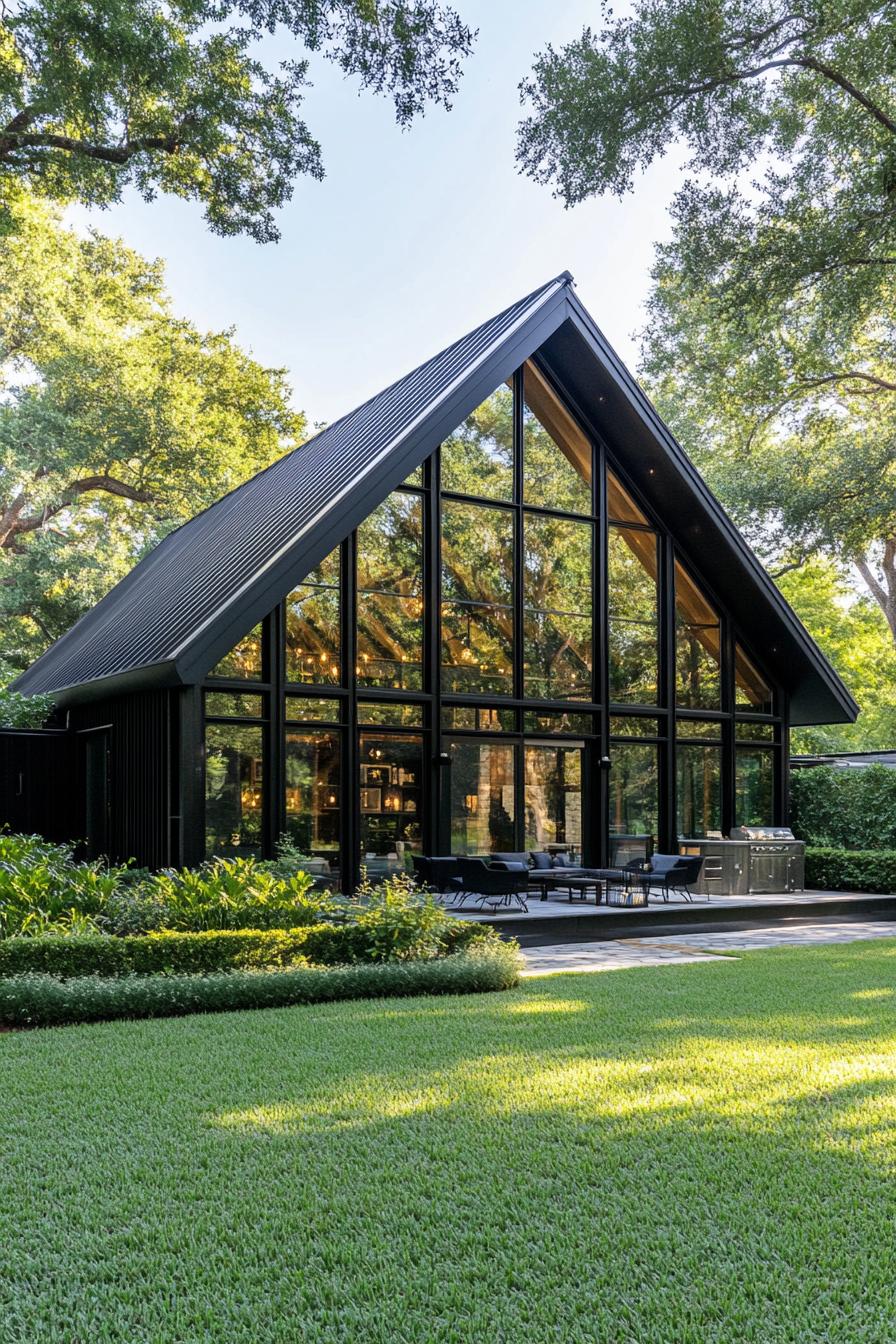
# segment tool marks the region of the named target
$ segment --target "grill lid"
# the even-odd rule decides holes
[[[730,839],[753,840],[783,840],[794,841],[795,837],[790,827],[772,826],[757,826],[744,826],[732,828],[730,835]]]

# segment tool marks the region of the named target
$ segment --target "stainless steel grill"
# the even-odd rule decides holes
[[[683,840],[679,846],[681,853],[703,855],[704,865],[697,891],[711,895],[727,895],[800,892],[804,890],[805,843],[795,838],[789,827],[746,826],[732,829],[729,839]]]

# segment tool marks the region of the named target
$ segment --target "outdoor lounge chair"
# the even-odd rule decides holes
[[[459,876],[457,859],[452,856],[429,856],[413,855],[412,860],[415,876],[420,884],[429,888],[442,900],[454,900],[461,888],[461,880]]]
[[[522,911],[528,912],[526,897],[528,882],[528,871],[525,865],[508,862],[489,865],[484,859],[460,857],[457,861],[461,884],[461,903],[457,908],[462,908],[467,896],[472,896],[482,907],[487,905],[496,910],[502,906],[510,908],[513,903]]]
[[[649,868],[642,871],[640,881],[649,891],[655,888],[662,894],[664,902],[668,901],[670,893],[678,894],[688,901],[693,900],[690,888],[698,881],[703,864],[703,856],[669,855],[654,853],[651,858]]]

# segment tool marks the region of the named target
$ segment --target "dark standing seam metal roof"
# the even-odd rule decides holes
[[[563,273],[482,325],[248,481],[170,535],[14,684],[22,693],[53,692],[61,704],[153,685],[193,684],[201,680],[222,656],[381,502],[514,369],[553,338],[575,330],[593,364],[587,378],[611,380],[674,470],[676,479],[722,537],[752,588],[743,599],[763,602],[782,642],[802,658],[831,720],[856,717],[857,706],[771,582],[636,383],[622,365],[572,291],[570,274]]]

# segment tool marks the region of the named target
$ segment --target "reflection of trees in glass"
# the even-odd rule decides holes
[[[305,853],[326,861],[329,874],[338,873],[340,830],[339,823],[340,745],[337,733],[309,731],[288,731],[285,738],[285,785],[286,835]]]
[[[581,853],[582,834],[581,749],[577,747],[526,745],[525,750],[525,847],[537,850],[553,844],[568,845],[577,855]]]
[[[658,648],[657,539],[654,533],[626,527],[610,526],[608,542],[609,669],[610,697],[612,701],[656,705],[658,696]]]
[[[252,629],[208,674],[213,677],[220,677],[261,680],[263,668],[262,647],[262,627],[260,623]]]
[[[286,677],[289,682],[323,684],[338,683],[341,677],[340,662],[340,551],[338,546],[307,576],[306,580],[290,593],[286,600]]]
[[[735,704],[738,709],[747,708],[759,713],[772,714],[773,708],[771,688],[738,643],[735,647]]]
[[[592,445],[537,367],[528,362],[524,367],[523,438],[523,496],[526,503],[586,514],[592,513],[591,483],[592,471]]]
[[[774,809],[774,751],[767,749],[737,749],[735,756],[735,825],[773,825]]]
[[[359,684],[419,689],[422,683],[423,579],[423,504],[419,496],[394,492],[358,528],[357,675]]]
[[[710,831],[718,832],[721,828],[721,748],[696,745],[683,745],[679,743],[676,748],[677,835],[691,838],[705,837]]]
[[[511,387],[502,385],[467,418],[441,446],[441,473],[443,490],[509,501],[513,496],[513,393]]]
[[[445,500],[442,512],[442,657],[445,690],[510,694],[513,686],[513,517],[509,511]]]
[[[645,853],[651,852],[655,845],[658,828],[658,749],[655,744],[633,743],[613,743],[611,747],[612,768],[609,773],[610,791],[610,812],[609,823],[611,836],[641,836],[649,838],[649,846],[645,846]]]
[[[455,854],[482,854],[515,850],[514,745],[458,740],[449,744],[451,762],[450,769],[451,852]]]
[[[719,709],[721,705],[720,626],[718,615],[680,563],[675,563],[676,611],[676,698],[679,705],[686,708]]]
[[[261,845],[263,772],[262,767],[262,728],[258,726],[209,723],[206,727],[206,855],[246,855],[258,853]]]
[[[524,694],[536,698],[591,698],[592,636],[592,525],[527,513],[524,526]]]

